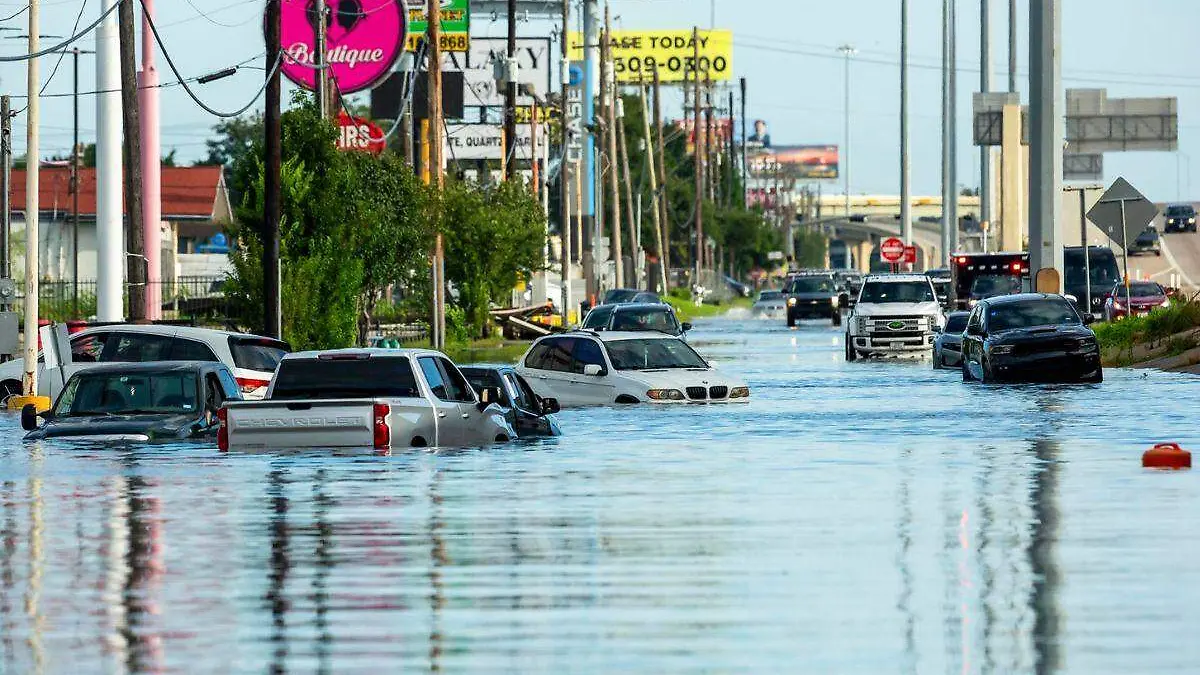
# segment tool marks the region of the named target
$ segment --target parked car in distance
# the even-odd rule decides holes
[[[491,389],[499,392],[500,396],[495,402],[504,412],[506,418],[520,438],[551,436],[560,436],[561,432],[553,415],[559,411],[559,404],[555,399],[539,397],[512,366],[465,366],[460,369],[478,395],[482,396],[485,390]]]
[[[125,363],[104,364],[76,372],[69,380],[52,408],[39,417],[31,403],[22,412],[22,426],[27,431],[26,440],[42,440],[46,439],[106,442],[167,442],[198,438],[216,438],[219,412],[226,402],[242,400],[241,393],[230,370],[222,363],[213,361],[197,362],[173,362]]]
[[[591,310],[585,318],[581,328],[598,331],[655,331],[680,336],[693,327],[687,322],[680,322],[676,316],[674,308],[666,304],[628,303],[626,304],[602,305]]]
[[[276,366],[291,347],[285,342],[259,336],[200,328],[165,325],[104,325],[85,329],[70,336],[71,352],[70,363],[65,364],[62,376],[48,377],[40,354],[38,370],[38,394],[54,398],[58,396],[64,381],[76,372],[105,363],[119,363],[169,361],[203,361],[224,363],[233,374],[244,397],[252,400],[264,397]],[[21,392],[23,361],[18,360],[0,364],[0,399]]]
[[[612,289],[606,292],[600,305],[605,305],[632,302],[637,295],[643,292],[638,289],[619,288],[617,289]]]
[[[933,369],[952,368],[960,367],[962,335],[970,312],[962,311],[947,313],[945,326],[935,339],[933,347]]]
[[[752,313],[757,316],[775,318],[773,317],[782,316],[786,311],[786,300],[782,291],[778,290],[765,290],[760,292],[758,297],[755,303],[752,307]]]
[[[576,331],[572,333],[544,337],[536,340],[520,361],[517,370],[539,396],[556,399],[562,407],[577,407],[593,405],[649,403],[657,404],[746,402],[751,392],[744,382],[721,374],[682,339],[661,333]]]
[[[1162,307],[1169,307],[1171,302],[1164,288],[1156,282],[1140,281],[1132,281],[1127,295],[1124,283],[1117,283],[1106,295],[1104,301],[1104,319],[1109,322],[1129,316],[1131,311],[1136,316],[1149,314],[1152,310]]]
[[[948,268],[938,268],[925,271],[925,275],[929,277],[934,287],[936,297],[938,301],[943,307],[948,309],[952,301],[953,283],[951,270]]]
[[[480,398],[452,361],[440,352],[416,349],[344,349],[290,354],[282,358],[265,400],[228,404],[221,412],[223,425],[217,441],[220,449],[372,448],[378,452],[407,447],[450,447],[477,446],[512,440],[517,435],[496,403],[500,393],[488,391]]]
[[[832,273],[811,273],[797,275],[790,278],[784,292],[787,306],[786,317],[787,327],[793,327],[801,319],[829,319],[834,326],[841,326],[841,301],[837,281]]]
[[[1086,324],[1091,322],[1090,314],[1081,317],[1074,304],[1061,295],[1029,293],[985,299],[976,306],[968,319],[962,342],[962,376],[964,381],[998,382],[1017,381],[1100,383],[1103,379],[1099,347],[1094,333]]]
[[[1143,230],[1133,241],[1128,243],[1127,248],[1127,252],[1130,256],[1145,253],[1151,253],[1157,256],[1162,256],[1160,236],[1158,231],[1152,225]]]
[[[1164,225],[1163,229],[1164,233],[1179,232],[1197,232],[1196,210],[1192,204],[1174,204],[1168,205],[1164,213]]]

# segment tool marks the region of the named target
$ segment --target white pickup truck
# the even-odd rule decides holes
[[[852,314],[846,322],[845,345],[846,361],[855,361],[859,356],[931,354],[933,343],[945,320],[930,279],[922,274],[879,274],[865,277]]]
[[[482,402],[458,368],[439,351],[400,349],[351,349],[289,354],[281,360],[263,401],[229,403],[219,413],[218,446],[223,450],[329,448],[373,448],[379,452],[404,447],[450,447],[477,446],[507,441],[518,437],[497,405],[487,402],[498,400],[498,395],[485,390]]]

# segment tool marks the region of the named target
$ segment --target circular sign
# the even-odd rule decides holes
[[[890,237],[882,242],[880,246],[880,254],[882,261],[890,263],[898,263],[903,259],[905,250],[904,242],[900,238]]]
[[[358,117],[351,117],[343,112],[338,115],[339,134],[336,144],[339,149],[346,150],[360,151],[378,155],[385,150],[387,145],[384,131],[376,124],[368,120]]]
[[[351,93],[370,88],[388,75],[404,50],[408,22],[402,0],[327,0],[330,17],[326,33],[326,52],[330,78],[341,93]],[[313,67],[316,63],[316,28],[318,24],[315,0],[283,0],[281,7],[281,48],[283,52],[282,73],[295,84],[309,90],[316,90],[317,72]]]

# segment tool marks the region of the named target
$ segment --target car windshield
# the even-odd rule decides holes
[[[278,368],[270,398],[274,400],[288,400],[379,397],[402,398],[418,397],[419,393],[409,360],[405,357],[374,357],[357,359],[285,359]]]
[[[1055,298],[1044,299],[1040,298],[1015,302],[1007,302],[990,307],[988,314],[988,330],[996,332],[1030,327],[1063,325],[1077,325],[1081,322],[1074,308],[1064,300]]]
[[[802,277],[793,280],[789,287],[788,292],[793,294],[810,293],[834,293],[836,289],[834,281],[827,277]]]
[[[617,370],[637,370],[683,368],[708,368],[707,364],[687,343],[677,339],[637,339],[606,342],[610,359]]]
[[[1017,293],[1021,291],[1021,282],[1019,277],[1012,275],[987,275],[978,277],[973,281],[970,292],[973,297],[984,298]]]
[[[605,295],[603,304],[607,304],[622,303],[631,301],[634,297],[638,295],[639,291],[634,289],[612,289]]]
[[[1158,239],[1158,232],[1155,230],[1149,229],[1144,231],[1138,235],[1137,240],[1150,242]]]
[[[1166,215],[1171,216],[1192,216],[1196,213],[1192,206],[1184,205],[1176,205],[1167,207]]]
[[[759,296],[759,301],[763,301],[778,300],[782,299],[782,292],[778,291],[762,291]]]
[[[961,314],[953,314],[948,317],[944,332],[949,333],[962,333],[965,329],[969,315],[965,313]]]
[[[1165,296],[1165,293],[1161,286],[1155,283],[1143,283],[1133,282],[1130,287],[1130,295],[1133,297],[1154,297]],[[1117,286],[1117,295],[1124,295],[1124,290],[1123,286]]]
[[[195,372],[176,371],[156,373],[84,373],[72,378],[58,400],[54,410],[55,417],[149,413],[189,413],[197,411],[197,376]]]
[[[934,301],[933,291],[929,281],[906,281],[888,282],[875,281],[864,284],[860,300],[861,303],[909,303],[930,302]]]
[[[661,331],[671,333],[677,333],[679,328],[673,315],[669,309],[651,308],[645,308],[614,312],[610,330],[619,331]]]

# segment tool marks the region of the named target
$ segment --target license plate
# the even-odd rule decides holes
[[[901,349],[905,347],[905,343],[900,341],[892,341],[891,344],[892,349]]]

